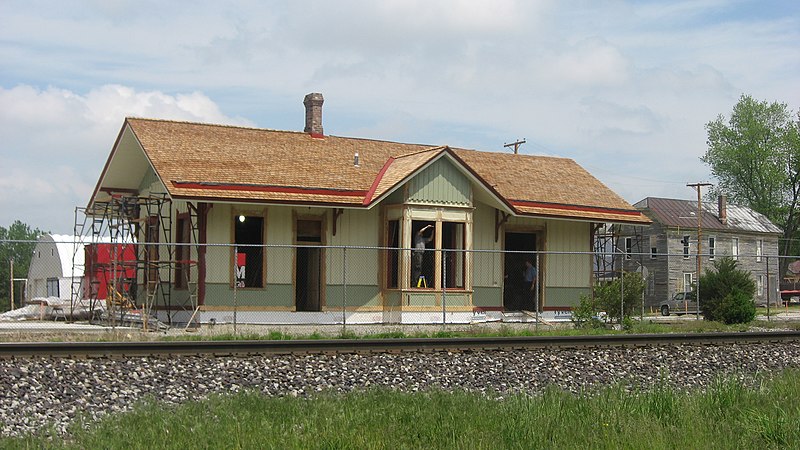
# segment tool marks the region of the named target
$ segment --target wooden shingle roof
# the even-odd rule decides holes
[[[487,152],[365,139],[330,136],[318,137],[307,133],[161,120],[127,118],[123,130],[129,127],[170,196],[177,199],[326,205],[370,208],[383,195],[398,187],[429,162],[446,153],[514,214],[635,223],[650,223],[646,217],[570,159]],[[353,165],[356,152],[359,156],[359,166]],[[94,195],[101,187],[102,176]]]

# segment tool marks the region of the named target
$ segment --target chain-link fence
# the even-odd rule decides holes
[[[308,334],[352,332],[380,334],[395,326],[452,329],[490,324],[516,324],[533,328],[571,321],[572,310],[583,298],[592,299],[595,286],[621,279],[625,273],[639,273],[645,287],[635,305],[620,306],[639,317],[700,316],[696,295],[697,274],[712,268],[721,255],[674,255],[650,253],[525,252],[449,249],[320,246],[316,245],[206,245],[122,242],[41,242],[2,241],[0,245],[26,245],[34,249],[28,261],[0,261],[0,273],[5,274],[0,295],[3,312],[0,325],[6,329],[73,324],[109,327],[193,330],[212,328],[265,333],[274,330]],[[756,286],[755,303],[766,308],[768,318],[785,311],[787,302],[800,296],[800,282],[787,267],[799,258],[770,255],[737,255],[739,267],[749,272]],[[619,302],[632,302],[622,282],[620,288]]]

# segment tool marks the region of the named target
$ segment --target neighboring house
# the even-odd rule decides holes
[[[634,205],[654,222],[650,227],[621,226],[616,244],[618,251],[624,255],[626,271],[646,269],[647,283],[645,298],[646,306],[656,308],[662,302],[681,292],[691,291],[697,279],[697,267],[698,205],[696,201],[647,197]],[[783,232],[763,215],[746,207],[727,204],[724,196],[720,196],[717,202],[702,202],[700,226],[701,244],[700,264],[702,273],[712,266],[715,259],[728,256],[738,260],[739,267],[750,272],[757,287],[755,301],[760,304],[766,304],[768,296],[773,303],[778,301],[778,238]]]
[[[348,322],[441,322],[442,288],[446,283],[447,321],[469,321],[475,310],[534,309],[532,304],[515,304],[504,291],[504,275],[524,267],[524,254],[500,255],[501,250],[564,252],[590,252],[594,222],[649,224],[645,216],[570,159],[479,151],[324,135],[322,125],[322,95],[306,95],[306,132],[296,132],[134,118],[126,118],[87,207],[86,214],[111,219],[124,210],[125,218],[143,226],[133,228],[139,242],[152,244],[145,251],[148,262],[163,261],[160,271],[139,272],[140,293],[151,282],[171,291],[155,305],[163,319],[185,323],[193,315],[202,322],[232,320],[234,286],[239,320],[245,322],[332,323],[340,320],[345,289]],[[540,310],[566,310],[577,304],[580,295],[592,292],[592,259],[586,255],[546,254],[539,261]],[[428,250],[452,250],[445,259],[439,251],[426,251],[421,280],[412,280],[415,260],[410,250],[366,250],[350,252],[346,285],[342,281],[342,258],[318,246],[355,246],[413,248],[416,234],[423,229],[430,241],[425,243]],[[238,256],[229,247],[220,259],[219,247],[206,247],[201,244],[238,244]],[[243,245],[298,245],[281,251]],[[473,249],[499,251],[493,254],[470,254]],[[156,242],[180,244],[158,250]]]
[[[106,299],[108,286],[114,282],[115,277],[119,280],[127,278],[131,279],[136,275],[131,264],[136,257],[133,245],[111,244],[106,237],[92,243],[84,243],[80,236],[46,234],[39,237],[29,267],[27,282],[28,288],[26,300],[30,301],[36,298],[52,297],[64,300],[97,299]]]

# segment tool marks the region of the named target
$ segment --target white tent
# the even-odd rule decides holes
[[[52,297],[70,300],[73,280],[78,284],[84,276],[84,246],[77,236],[50,234],[40,236],[35,248],[29,267],[26,300],[30,300],[38,297]]]

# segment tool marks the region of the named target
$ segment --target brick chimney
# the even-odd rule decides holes
[[[727,206],[726,197],[723,195],[718,195],[718,214],[720,222],[724,225],[728,224],[727,223]]]
[[[324,100],[321,93],[310,93],[305,96],[303,103],[305,106],[306,111],[304,132],[310,133],[314,137],[323,137],[322,114],[322,107]]]

